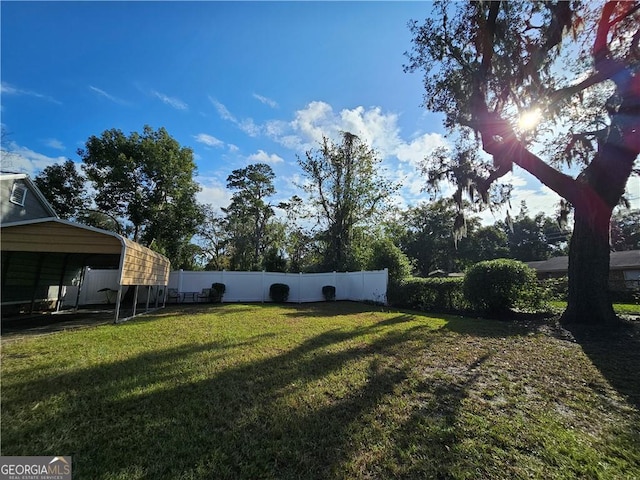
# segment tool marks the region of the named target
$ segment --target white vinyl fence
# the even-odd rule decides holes
[[[222,302],[270,302],[269,289],[272,284],[279,283],[287,284],[290,288],[288,302],[298,303],[323,301],[322,286],[331,285],[336,288],[336,300],[371,301],[379,303],[386,303],[386,294],[388,281],[388,269],[376,271],[339,272],[304,274],[264,272],[200,271],[173,271],[170,275],[168,288],[177,290],[185,297],[186,301],[190,301],[206,288],[211,288],[212,283],[223,283],[227,287]],[[118,270],[103,270],[91,269],[86,272],[84,283],[79,296],[79,305],[114,303]],[[77,287],[67,287],[64,305],[74,305],[77,295]],[[140,287],[137,301],[141,303],[146,302],[147,288]],[[150,291],[150,302],[155,302],[156,287]]]

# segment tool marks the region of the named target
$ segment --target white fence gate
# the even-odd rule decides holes
[[[331,285],[336,288],[336,300],[372,301],[385,304],[388,280],[388,269],[378,271],[338,272],[303,274],[268,272],[204,271],[186,271],[180,270],[171,272],[168,287],[177,290],[189,300],[206,288],[211,288],[212,283],[224,283],[226,288],[223,298],[223,302],[270,302],[269,289],[272,284],[279,283],[287,284],[290,288],[288,302],[298,303],[323,301],[322,286]],[[79,305],[114,303],[114,296],[109,290],[117,291],[117,270],[105,270],[89,269],[86,273],[78,301]],[[67,287],[64,305],[74,305],[77,294],[77,287]],[[137,299],[142,303],[146,302],[147,289],[141,287]],[[150,295],[156,295],[153,289]]]

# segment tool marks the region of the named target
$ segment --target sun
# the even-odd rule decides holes
[[[531,130],[535,128],[541,120],[542,116],[541,110],[539,108],[535,108],[524,112],[520,115],[518,123],[520,128],[523,130]]]

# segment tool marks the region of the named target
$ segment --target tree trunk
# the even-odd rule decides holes
[[[601,325],[615,323],[618,319],[613,309],[609,294],[608,280],[610,255],[608,233],[608,222],[603,218],[598,219],[598,225],[595,227],[593,212],[576,209],[574,227],[569,250],[568,283],[568,305],[562,317],[563,323],[597,324]]]

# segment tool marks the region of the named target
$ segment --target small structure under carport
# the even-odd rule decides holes
[[[0,240],[2,255],[2,306],[29,304],[32,310],[36,301],[52,300],[52,291],[57,295],[55,307],[59,308],[63,287],[87,267],[117,268],[119,272],[114,322],[118,322],[123,298],[123,286],[135,286],[132,316],[135,316],[139,286],[156,287],[157,293],[162,286],[162,300],[163,304],[170,271],[170,262],[166,257],[124,237],[115,233],[55,218],[40,218],[1,225]],[[156,308],[160,295],[156,294]]]

